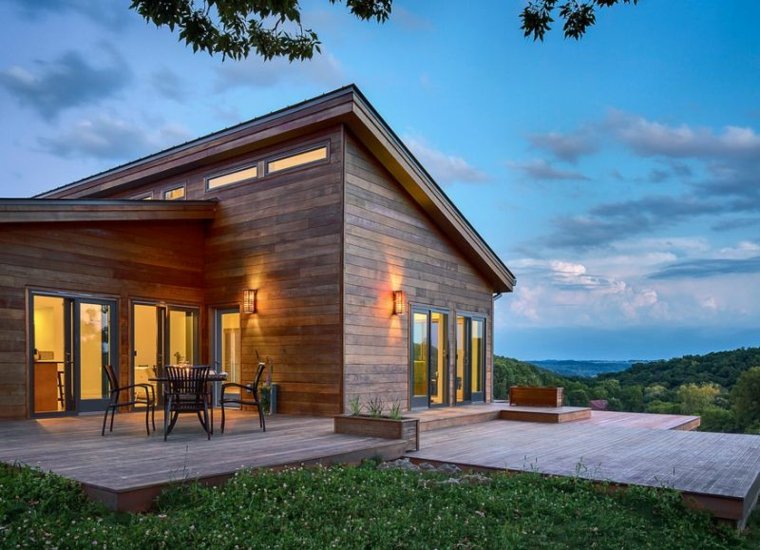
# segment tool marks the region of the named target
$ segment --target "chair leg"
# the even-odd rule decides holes
[[[262,427],[262,431],[266,433],[265,419],[260,402],[257,406],[258,414],[259,412],[260,426]]]
[[[109,433],[113,431],[113,427],[116,409],[116,406],[113,406],[112,408],[110,425],[109,429]]]
[[[164,406],[164,441],[168,440],[167,439],[168,433],[168,423],[170,411],[171,401],[171,396],[167,396]]]
[[[146,413],[145,422],[147,435],[149,436],[150,434],[149,416],[150,414],[150,405],[146,403]]]
[[[225,415],[224,400],[222,400],[221,403],[221,412],[222,416],[221,425],[221,433],[224,434],[225,428]]]
[[[155,409],[156,407],[155,398],[151,406],[151,418],[153,430],[154,432],[156,431],[155,418]]]
[[[103,420],[101,435],[104,436],[105,434],[105,429],[108,416],[108,413],[111,407],[110,406],[110,405],[106,408]]]
[[[209,413],[207,405],[204,402],[204,417],[206,425],[207,439],[210,440],[213,432],[213,428],[211,424],[209,422]]]

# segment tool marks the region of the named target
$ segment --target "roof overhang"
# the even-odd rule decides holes
[[[74,222],[109,221],[167,221],[210,220],[214,218],[216,209],[216,201],[175,201],[115,200],[65,199],[0,199],[0,224],[11,223]]]
[[[127,164],[39,195],[40,198],[75,198],[107,196],[116,188],[129,189],[189,170],[338,124],[344,124],[378,159],[490,283],[494,292],[510,292],[517,281],[515,277],[461,213],[367,100],[356,86],[351,85],[321,96]]]

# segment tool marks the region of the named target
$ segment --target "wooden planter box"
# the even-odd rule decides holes
[[[389,439],[405,439],[408,443],[406,451],[415,451],[419,449],[419,420],[410,418],[393,419],[384,417],[374,417],[366,415],[342,415],[334,417],[334,432],[346,434]]]
[[[519,386],[511,386],[509,392],[509,404],[516,406],[561,407],[563,404],[563,387],[541,387]]]

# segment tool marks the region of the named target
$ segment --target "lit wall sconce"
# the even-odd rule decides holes
[[[245,289],[243,297],[243,312],[246,314],[252,314],[257,313],[257,297],[258,289]]]
[[[393,291],[393,315],[404,315],[405,311],[405,292],[402,290]]]

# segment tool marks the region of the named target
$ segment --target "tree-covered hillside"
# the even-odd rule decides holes
[[[697,384],[714,383],[728,390],[732,389],[743,372],[754,366],[760,366],[760,348],[742,348],[732,351],[716,352],[705,355],[689,355],[673,359],[634,364],[630,369],[618,373],[600,374],[598,379],[618,379],[623,385],[636,384],[647,386],[653,384],[660,384],[672,389],[684,384]]]
[[[702,417],[702,429],[708,431],[760,433],[760,348],[743,348],[732,351],[711,353],[703,356],[685,356],[680,358],[636,364],[624,372],[602,374],[594,378],[578,377],[564,377],[526,362],[498,356],[494,360],[494,398],[506,399],[510,385],[538,385],[561,386],[565,388],[565,403],[569,405],[586,406],[591,399],[607,400],[609,410],[696,415]]]

